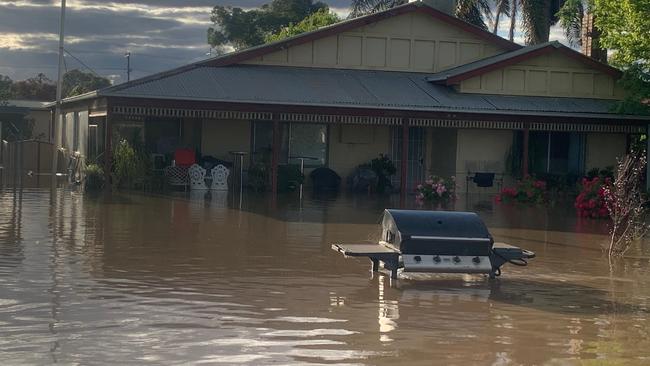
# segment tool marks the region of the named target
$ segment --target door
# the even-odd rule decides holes
[[[423,182],[425,178],[425,168],[424,164],[425,150],[425,128],[421,127],[409,127],[409,133],[407,171],[407,177],[406,186],[408,192],[412,192],[417,184]],[[391,182],[395,188],[401,188],[401,179],[402,135],[402,126],[392,128],[391,138],[392,142],[391,147],[391,157],[397,169],[396,173]]]

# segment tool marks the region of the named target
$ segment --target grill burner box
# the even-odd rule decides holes
[[[535,257],[534,253],[502,243],[495,243],[487,228],[478,215],[470,212],[403,210],[386,209],[383,214],[381,239],[378,244],[334,244],[331,248],[347,256],[364,256],[371,259],[374,271],[379,270],[379,262],[383,262],[385,268],[391,271],[391,277],[396,278],[398,269],[402,268],[404,272],[461,273],[486,273],[492,278],[500,274],[500,267],[507,262],[519,265],[527,265],[526,260]]]

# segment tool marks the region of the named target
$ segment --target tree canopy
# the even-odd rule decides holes
[[[595,23],[601,32],[600,42],[604,47],[613,51],[611,59],[613,63],[623,67],[636,64],[646,73],[650,71],[650,0],[594,0]]]
[[[56,97],[56,85],[48,78],[44,74],[40,73],[36,76],[22,81],[15,81],[11,87],[11,98],[14,99],[34,100],[45,101],[53,101]]]
[[[68,72],[63,76],[62,91],[62,95],[65,97],[75,96],[110,86],[111,84],[109,79],[86,72],[75,69]]]
[[[625,113],[650,115],[650,0],[594,0],[593,9],[595,16],[595,24],[600,32],[600,45],[612,51],[610,61],[625,71],[620,83],[626,91],[626,99],[618,105],[618,112]]]
[[[301,21],[297,23],[292,23],[278,32],[273,34],[270,34],[265,37],[265,41],[268,42],[278,41],[290,37],[298,35],[302,33],[313,31],[325,26],[331,25],[341,21],[340,17],[326,8],[323,8],[311,14]]]
[[[20,81],[13,81],[8,77],[0,75],[0,100],[5,99],[16,99],[46,101],[52,101],[56,99],[56,84],[40,72],[37,76]],[[63,97],[70,97],[106,87],[112,85],[109,79],[86,72],[74,69],[64,74],[62,93]]]
[[[207,30],[208,43],[219,51],[231,45],[237,50],[263,44],[270,35],[278,33],[284,28],[299,23],[312,14],[322,9],[328,9],[327,5],[321,2],[315,2],[311,0],[274,0],[258,9],[246,10],[236,7],[214,6],[210,17],[214,25]]]
[[[6,100],[10,98],[11,94],[11,86],[13,82],[9,77],[0,74],[0,105],[7,101]]]

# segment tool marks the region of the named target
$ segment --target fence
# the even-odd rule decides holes
[[[34,140],[25,140],[12,142],[0,141],[0,186],[38,187],[51,183],[52,171],[52,145],[50,142]],[[58,171],[63,172],[68,165],[68,159],[63,157],[63,154],[59,154],[58,161]]]

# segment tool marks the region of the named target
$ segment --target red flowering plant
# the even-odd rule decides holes
[[[438,203],[447,203],[456,199],[455,189],[456,189],[455,177],[451,177],[447,179],[436,176],[431,176],[422,184],[418,184],[416,188],[416,201],[419,203],[427,202]]]
[[[609,188],[611,188],[612,183],[611,178],[596,176],[592,178],[583,178],[579,185],[580,189],[580,192],[576,198],[574,205],[577,210],[578,215],[581,217],[595,218],[596,219],[609,217],[609,212],[607,206],[606,196]]]
[[[526,176],[526,177],[518,181],[514,187],[504,187],[495,198],[497,203],[515,203],[538,204],[544,203],[548,201],[548,196],[547,183],[544,181],[536,179],[530,176]]]

